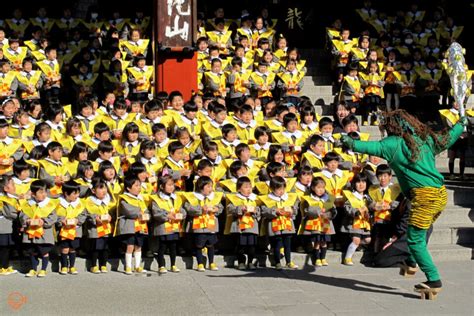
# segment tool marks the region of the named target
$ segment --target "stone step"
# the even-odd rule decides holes
[[[459,185],[452,185],[447,186],[448,200],[448,205],[455,205],[474,208],[474,188],[461,184]]]
[[[436,245],[430,244],[429,249],[434,261],[437,262],[460,261],[467,261],[472,260],[473,245],[464,246],[456,245]],[[177,256],[176,264],[184,274],[186,269],[196,269],[197,265],[195,258],[188,256],[183,257]],[[220,269],[233,267],[237,264],[235,256],[229,256],[215,255],[215,262]],[[344,254],[341,252],[328,250],[326,258],[329,263],[329,267],[325,267],[322,269],[331,269],[331,266],[341,264]],[[312,265],[308,254],[292,252],[292,261],[298,265],[300,269],[307,265]],[[123,258],[113,258],[108,260],[108,268],[113,271],[124,272],[124,262]],[[150,257],[143,257],[143,265],[146,270],[150,272],[157,272],[158,268],[157,261]],[[11,263],[13,267],[23,273],[26,273],[30,267],[29,260],[13,260]],[[89,263],[84,257],[77,257],[76,262],[76,267],[80,273],[85,273],[89,268]],[[59,263],[57,258],[52,258],[48,271],[59,272]],[[354,264],[360,264],[362,258],[365,253],[362,251],[357,251],[353,257]],[[258,259],[260,263],[265,263],[267,268],[271,268],[271,261],[265,256],[260,256]],[[165,255],[166,265],[169,268],[169,257]]]
[[[447,226],[454,223],[459,223],[471,225],[474,221],[474,211],[470,208],[459,207],[450,205],[441,213],[440,217],[436,221],[435,225],[443,226]]]
[[[439,245],[458,244],[462,245],[469,244],[474,244],[474,224],[441,224],[435,223],[434,226],[433,232],[430,238],[430,243],[433,245]]]

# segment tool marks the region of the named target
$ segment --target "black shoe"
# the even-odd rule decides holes
[[[440,288],[442,287],[442,283],[441,280],[436,280],[438,281],[429,281],[423,282],[419,284],[415,285],[415,289],[421,290],[426,289]]]
[[[416,262],[408,261],[410,260],[405,260],[405,265],[411,268],[416,268],[417,266]]]

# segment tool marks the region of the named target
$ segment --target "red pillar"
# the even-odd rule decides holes
[[[174,3],[168,7],[168,0],[155,0],[154,32],[155,72],[155,92],[162,91],[170,92],[174,90],[178,90],[182,93],[185,100],[187,100],[191,97],[192,93],[197,91],[197,54],[193,48],[196,41],[196,0],[185,0],[179,5]]]

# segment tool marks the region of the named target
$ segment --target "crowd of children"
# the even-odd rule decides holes
[[[328,48],[333,54],[333,65],[339,98],[349,104],[353,113],[357,112],[364,116],[363,124],[378,124],[377,110],[390,110],[402,108],[431,124],[441,123],[438,110],[448,109],[448,97],[450,93],[449,77],[446,71],[447,64],[445,54],[446,50],[454,40],[462,44],[463,26],[456,25],[454,19],[440,7],[424,10],[415,1],[407,8],[399,8],[392,11],[397,16],[388,16],[386,12],[373,8],[371,0],[364,0],[362,8],[355,10],[365,24],[355,35],[345,23],[344,26],[339,18],[327,30]],[[469,86],[472,86],[472,71],[467,70]]]
[[[8,261],[13,247],[29,257],[32,265],[26,277],[45,277],[53,246],[58,248],[61,274],[77,274],[76,255],[79,249],[88,254],[91,273],[107,273],[108,254],[120,248],[124,258],[124,273],[143,273],[142,253],[150,251],[156,256],[160,273],[179,272],[175,259],[181,247],[197,257],[197,271],[218,270],[214,257],[221,240],[231,240],[240,269],[256,269],[256,255],[267,253],[276,269],[282,269],[281,258],[289,269],[298,268],[290,256],[295,243],[310,253],[315,266],[327,266],[327,244],[343,244],[345,235],[350,241],[343,264],[352,265],[352,256],[359,245],[374,240],[374,252],[378,251],[394,236],[390,216],[403,199],[399,186],[391,181],[391,170],[376,157],[358,154],[340,145],[338,140],[344,133],[355,139],[367,139],[370,135],[359,132],[358,118],[348,113],[335,122],[317,115],[310,100],[299,96],[305,67],[296,49],[288,48],[285,37],[275,35],[275,22],[265,16],[254,18],[242,15],[240,28],[232,32],[222,10],[217,10],[215,19],[200,18],[198,47],[201,91],[186,101],[179,91],[156,93],[152,100],[152,67],[146,66],[147,40],[140,37],[148,22],[140,11],[135,19],[122,19],[117,15],[110,21],[101,20],[93,9],[86,21],[76,21],[66,9],[63,18],[51,21],[43,8],[32,21],[22,19],[20,10],[15,11],[14,23],[7,22],[10,38],[2,40],[4,54],[1,62],[0,171],[0,275],[16,273]],[[68,84],[65,74],[76,71],[69,83],[76,87],[73,106],[64,105],[64,92]],[[65,40],[52,47],[44,36],[55,31],[64,35]],[[356,103],[353,98],[341,103],[341,112]],[[99,77],[104,80],[105,90],[93,85]],[[129,39],[118,40],[118,35],[129,32]],[[165,253],[170,255],[170,268],[166,268]],[[16,21],[22,22],[24,30],[15,27]],[[108,51],[100,45],[110,45]]]

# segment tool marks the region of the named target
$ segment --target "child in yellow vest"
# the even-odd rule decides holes
[[[227,207],[226,227],[229,233],[233,235],[236,241],[237,247],[238,270],[244,270],[247,268],[254,271],[256,268],[253,262],[259,229],[258,222],[260,218],[260,208],[258,205],[257,196],[252,193],[252,181],[247,177],[241,177],[237,179],[236,188],[236,193],[227,195],[228,204]]]
[[[53,141],[54,142],[49,143],[46,149],[48,153],[48,155],[45,159],[41,159],[39,162],[40,167],[39,170],[39,178],[47,183],[50,187],[50,193],[52,197],[58,197],[61,193],[61,187],[64,183],[70,179],[70,175],[68,170],[67,170],[62,162],[63,148],[61,144]]]
[[[48,46],[45,50],[46,59],[42,60],[37,63],[38,67],[40,68],[44,75],[44,81],[42,94],[45,98],[50,99],[54,97],[58,97],[61,84],[61,79],[60,66],[57,60],[57,51],[53,46]]]
[[[151,90],[153,81],[153,67],[146,65],[146,60],[144,56],[140,54],[135,57],[135,66],[127,68],[128,76],[128,82],[130,86],[130,97],[135,100],[144,101],[148,99],[148,94]]]
[[[185,190],[185,182],[189,177],[192,173],[191,166],[186,167],[183,160],[184,152],[184,147],[179,141],[174,141],[168,146],[168,150],[169,154],[163,161],[164,166],[162,172],[162,176],[166,175],[170,175],[176,182],[177,187],[181,190]]]
[[[321,133],[321,136],[324,140],[324,149],[322,153],[323,158],[328,152],[329,152],[333,151],[335,140],[333,136],[334,127],[333,126],[333,121],[329,118],[324,117],[320,120],[318,124],[319,125],[319,129]]]
[[[298,129],[298,119],[295,113],[289,113],[284,116],[283,120],[283,124],[284,130],[281,132],[276,132],[271,135],[275,143],[282,145],[285,157],[285,161],[292,167],[296,165],[300,160],[302,148],[306,140],[303,133]]]
[[[323,138],[318,135],[312,135],[308,140],[306,144],[307,148],[306,152],[304,152],[302,159],[301,166],[310,166],[313,172],[317,172],[321,171],[324,167],[323,156],[325,146],[325,142]]]
[[[18,160],[23,156],[22,140],[10,138],[8,135],[8,129],[9,123],[4,119],[0,119],[0,175],[7,174],[12,174],[12,169],[13,163]]]
[[[202,128],[202,123],[198,120],[197,115],[199,109],[197,105],[189,102],[184,105],[183,110],[184,108],[184,113],[179,115],[174,115],[173,119],[174,121],[174,132],[179,128],[186,128],[191,134],[195,138],[199,138],[201,134]]]
[[[361,79],[360,80],[362,87],[364,88],[363,109],[362,113],[363,113],[362,121],[364,126],[369,125],[369,115],[372,119],[372,125],[378,125],[377,117],[375,113],[378,109],[384,96],[383,88],[385,84],[384,79],[384,74],[379,72],[379,67],[377,62],[369,61],[368,64],[368,74],[360,74]]]
[[[116,169],[111,161],[105,160],[99,163],[97,172],[97,176],[105,181],[108,188],[108,191],[115,203],[117,203],[119,195],[123,192],[123,186],[119,180]]]
[[[31,263],[31,268],[25,277],[45,277],[47,268],[49,261],[49,255],[54,243],[54,236],[53,227],[57,220],[56,209],[58,206],[58,201],[47,197],[47,184],[41,180],[32,181],[30,188],[31,194],[31,198],[27,200],[22,200],[20,207],[22,211],[19,215],[20,223],[24,231],[22,239],[22,242],[29,255]],[[39,262],[39,258],[41,258],[41,269],[37,273],[37,269]]]
[[[63,107],[58,104],[50,104],[46,110],[44,114],[45,121],[51,128],[51,139],[54,141],[60,142],[64,136],[65,130],[64,121],[63,123],[64,116]]]
[[[127,171],[126,176],[136,176],[140,180],[141,188],[140,194],[148,207],[151,203],[150,196],[156,193],[157,187],[155,184],[156,183],[156,179],[152,179],[155,183],[151,183],[148,179],[153,177],[148,173],[144,164],[140,161],[136,161],[132,163]]]
[[[148,180],[151,184],[155,186],[157,182],[158,171],[162,169],[162,163],[156,155],[156,144],[150,140],[146,140],[141,143],[140,148],[140,154],[134,157],[134,161],[139,161],[144,165],[149,176]]]
[[[319,133],[318,122],[320,118],[315,112],[314,108],[311,102],[301,101],[302,105],[300,112],[300,124],[299,128],[305,135],[305,137],[309,137],[314,134]]]
[[[9,47],[5,47],[3,48],[4,56],[11,64],[14,70],[19,71],[22,69],[22,63],[24,59],[27,55],[27,47],[19,45],[19,39],[15,37],[9,38],[8,43]]]
[[[201,155],[202,151],[201,143],[202,143],[199,135],[193,136],[186,127],[176,129],[175,137],[184,147],[184,162],[192,162],[197,156]]]
[[[16,190],[14,182],[11,177],[3,176],[0,179],[0,255],[0,276],[4,276],[17,273],[9,264],[9,256],[11,248],[13,248],[14,244],[15,225],[14,223],[17,219],[20,211],[19,198],[16,194]]]
[[[310,194],[301,197],[301,201],[302,205],[301,210],[302,221],[298,233],[307,238],[307,243],[311,245],[313,250],[311,254],[312,261],[314,265],[319,267],[328,265],[326,258],[327,242],[330,242],[330,236],[335,234],[334,226],[332,220],[337,214],[334,204],[334,199],[326,193],[325,182],[321,177],[316,177],[311,181],[310,190]]]
[[[138,117],[136,123],[139,127],[140,131],[140,136],[144,138],[150,138],[153,136],[152,127],[155,124],[161,123],[166,126],[170,126],[172,118],[164,113],[164,108],[162,102],[156,99],[154,99],[149,101],[144,104],[144,114],[140,114],[139,119]]]
[[[237,136],[237,131],[235,126],[231,124],[227,124],[222,127],[222,139],[215,141],[218,145],[219,154],[225,159],[235,159],[236,157],[235,152],[235,147],[242,143]]]
[[[8,132],[8,136],[15,138],[21,139],[25,141],[30,141],[33,137],[35,125],[29,121],[29,113],[21,109],[14,114],[12,122],[9,126]]]
[[[356,64],[351,64],[348,69],[348,73],[343,79],[340,93],[339,98],[341,101],[345,101],[348,106],[352,109],[358,109],[361,101],[364,95],[363,89],[361,87],[361,82],[358,76],[358,69]]]
[[[205,272],[203,253],[202,255],[203,248],[207,247],[207,254],[210,271],[217,271],[218,267],[214,262],[214,246],[217,242],[217,234],[219,230],[218,216],[223,211],[223,207],[221,201],[223,197],[223,193],[219,192],[214,192],[213,185],[213,181],[208,176],[203,176],[198,179],[196,183],[194,192],[188,192],[184,194],[185,201],[183,207],[187,215],[186,233],[194,233],[195,239],[195,245],[196,257],[198,265],[198,272]]]
[[[245,141],[251,144],[255,142],[255,136],[254,138],[255,130],[258,126],[258,122],[254,118],[253,109],[251,105],[245,104],[237,109],[238,119],[235,125],[236,126],[238,138],[243,141]]]
[[[275,175],[270,181],[270,194],[259,196],[262,218],[263,218],[262,225],[266,230],[266,233],[270,240],[272,246],[275,265],[276,270],[281,270],[282,266],[280,262],[280,249],[284,247],[284,253],[286,265],[289,269],[298,269],[297,265],[291,261],[291,236],[295,233],[295,229],[293,221],[296,216],[298,205],[297,195],[293,193],[286,193],[286,182],[284,178]]]
[[[228,178],[224,180],[222,179],[218,181],[219,186],[226,192],[235,193],[237,189],[236,188],[237,180],[242,177],[248,177],[248,168],[243,162],[239,160],[234,160],[236,161],[232,162],[228,169],[228,174],[229,174]]]
[[[157,124],[153,124],[151,131],[152,131],[152,137],[153,141],[156,145],[157,150],[156,151],[156,157],[162,160],[166,158],[168,154],[168,148],[169,144],[173,141],[167,136],[167,127],[162,123],[155,123]]]
[[[153,236],[157,236],[159,240],[158,251],[156,258],[159,268],[159,273],[162,274],[167,272],[164,255],[167,248],[169,250],[171,271],[175,273],[180,272],[180,269],[176,266],[177,244],[183,231],[183,225],[186,214],[182,206],[182,199],[180,195],[175,193],[175,183],[172,177],[168,176],[160,177],[159,184],[159,191],[155,194],[151,194],[151,210],[153,218],[152,226],[153,230],[152,232]]]
[[[36,171],[34,172],[35,167],[28,163],[23,159],[14,162],[13,167],[13,173],[12,180],[15,185],[15,194],[21,199],[27,199],[31,196],[30,187],[31,183],[37,179],[31,177],[33,173],[36,177]]]
[[[61,257],[61,267],[59,272],[61,275],[65,275],[69,273],[75,275],[79,273],[75,267],[76,252],[80,245],[80,241],[82,237],[82,226],[86,219],[86,215],[85,206],[79,197],[80,189],[80,185],[76,182],[71,180],[66,182],[62,186],[62,195],[58,200],[58,205],[56,211],[58,217],[56,225],[58,234],[57,239]]]
[[[87,220],[85,224],[85,230],[87,233],[87,239],[89,246],[91,265],[91,272],[95,274],[103,273],[107,273],[108,244],[112,231],[112,211],[114,211],[116,206],[112,197],[108,192],[107,185],[103,179],[95,179],[92,183],[92,195],[87,198],[84,202],[86,209]]]
[[[22,64],[24,69],[17,74],[18,84],[18,93],[22,101],[27,101],[40,98],[40,94],[39,91],[43,85],[42,72],[38,70],[33,70],[33,60],[30,58],[25,58]]]
[[[116,154],[120,155],[122,169],[126,169],[134,159],[135,156],[139,154],[140,145],[139,132],[139,127],[134,122],[126,123],[122,133],[122,137],[118,140],[113,140],[112,143],[114,146]]]
[[[212,117],[212,119],[203,123],[202,132],[202,138],[208,137],[208,139],[215,140],[222,138],[222,129],[224,125],[229,124],[227,117],[227,111],[225,106],[218,104],[211,108],[210,110]]]
[[[221,59],[215,58],[211,60],[211,70],[204,73],[204,84],[206,92],[211,93],[215,96],[221,96],[225,98],[227,94],[226,81],[226,74],[222,70],[222,64]]]
[[[15,95],[18,87],[18,81],[16,77],[16,71],[10,69],[10,65],[8,61],[0,61],[0,98],[6,98]]]
[[[273,96],[272,92],[276,86],[275,79],[275,73],[268,71],[268,64],[263,61],[259,62],[257,70],[250,75],[250,79],[251,89],[256,96],[262,101],[262,105],[264,105],[270,101]]]
[[[271,143],[269,141],[271,135],[267,127],[263,126],[257,126],[255,129],[254,136],[256,143],[250,146],[251,153],[251,157],[256,160],[262,161],[266,161]]]
[[[296,68],[297,60],[288,60],[286,70],[283,74],[279,74],[280,79],[278,86],[282,91],[282,98],[296,106],[299,102],[300,98],[299,99],[300,92],[303,87],[303,78],[305,74],[304,72],[299,72]]]
[[[391,183],[392,177],[392,170],[387,164],[377,166],[376,175],[379,181],[379,185],[374,185],[369,188],[369,195],[372,200],[372,202],[369,207],[373,213],[375,238],[374,243],[374,250],[376,253],[380,252],[387,239],[391,237],[386,234],[390,232],[387,227],[390,222],[391,216],[391,212],[398,207],[403,196],[399,185]]]
[[[368,207],[372,199],[366,194],[367,188],[367,177],[363,174],[357,174],[351,182],[351,190],[344,190],[343,193],[347,200],[344,205],[345,211],[345,215],[342,222],[341,232],[345,233],[349,233],[352,240],[351,244],[348,246],[343,263],[346,265],[353,265],[352,257],[362,241],[365,244],[369,244],[371,240],[371,228],[369,211]]]
[[[125,274],[130,275],[135,271],[137,273],[142,273],[146,271],[141,267],[142,247],[148,235],[148,222],[150,219],[150,214],[141,192],[141,182],[136,176],[130,176],[124,178],[124,188],[125,192],[119,196],[119,201],[117,211],[117,215],[115,231],[115,235],[120,237],[122,241],[126,246],[125,261]],[[134,265],[132,270],[132,254],[135,259]]]

